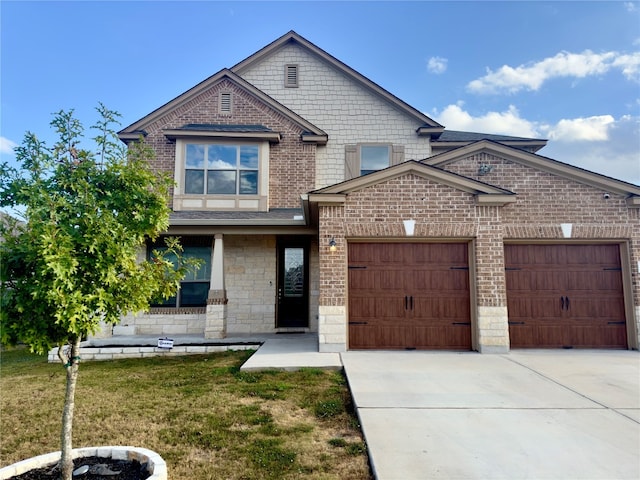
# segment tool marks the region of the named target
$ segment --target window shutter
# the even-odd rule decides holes
[[[298,87],[298,65],[285,65],[285,87]]]
[[[220,102],[219,107],[220,113],[231,113],[232,107],[232,97],[230,92],[222,92],[220,95]]]
[[[358,157],[357,152],[357,145],[345,145],[345,181],[359,176],[360,172]]]
[[[391,165],[396,165],[401,163],[404,162],[405,150],[405,149],[404,145],[392,145]]]

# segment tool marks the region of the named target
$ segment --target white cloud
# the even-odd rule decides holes
[[[516,107],[512,105],[504,112],[489,112],[475,117],[463,109],[463,103],[459,102],[431,115],[434,119],[449,129],[538,138],[549,138],[549,143],[538,154],[634,184],[640,185],[640,159],[638,155],[640,148],[640,118],[629,115],[616,119],[610,115],[604,115],[570,119],[562,119],[553,124],[531,121],[521,117]]]
[[[620,118],[609,124],[607,129],[608,137],[606,141],[593,142],[577,141],[570,142],[552,141],[539,153],[546,156],[637,185],[640,185],[640,159],[638,155],[640,148],[640,117],[633,117],[628,115]]]
[[[609,139],[609,129],[614,125],[615,121],[611,115],[602,115],[600,116],[593,116],[584,118],[568,119],[561,119],[555,126],[548,128],[547,137],[552,140],[569,142],[580,141],[605,141]]]
[[[2,136],[0,136],[0,153],[13,155],[14,153],[13,149],[17,147],[19,145],[9,139]]]
[[[624,6],[627,11],[630,12],[635,12],[638,8],[635,2],[624,2]]]
[[[473,116],[461,108],[462,102],[455,105],[449,105],[439,113],[436,112],[434,119],[448,128],[452,130],[457,130],[529,137],[540,137],[535,124],[520,117],[518,110],[511,104],[505,112],[489,112],[477,117]]]
[[[553,78],[566,77],[583,78],[589,76],[602,75],[613,69],[619,69],[629,79],[640,80],[640,52],[629,54],[622,54],[615,52],[595,53],[589,50],[579,53],[561,52],[556,55],[531,64],[523,65],[516,67],[505,65],[494,71],[487,69],[486,75],[469,83],[467,89],[476,93],[514,93],[524,89],[536,91],[547,81]]]
[[[428,61],[427,66],[429,73],[440,74],[444,73],[447,69],[448,59],[435,56],[437,57],[431,57]]]
[[[613,63],[614,67],[620,68],[625,77],[630,80],[640,80],[640,52],[634,52],[636,53],[622,55],[616,58]]]

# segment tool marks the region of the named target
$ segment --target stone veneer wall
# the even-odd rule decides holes
[[[113,335],[204,335],[206,314],[205,307],[199,308],[171,309],[154,309],[149,313],[130,314],[123,317],[120,323],[113,327]]]
[[[240,76],[326,132],[330,140],[328,144],[317,148],[316,170],[316,189],[345,180],[345,145],[370,142],[403,145],[405,149],[405,160],[427,158],[431,153],[429,137],[418,137],[416,130],[420,125],[410,117],[348,77],[297,45],[289,44],[278,50],[273,55],[243,71],[238,72]],[[284,68],[286,64],[298,64],[299,83],[297,88],[284,88]]]
[[[227,308],[227,334],[232,335],[236,333],[265,333],[274,331],[275,319],[276,271],[276,237],[271,235],[267,236],[255,236],[243,235],[235,236],[225,235],[225,283],[228,301]]]

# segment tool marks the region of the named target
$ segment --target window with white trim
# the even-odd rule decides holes
[[[185,163],[184,190],[185,194],[234,195],[257,195],[259,180],[259,163],[260,147],[254,144],[239,145],[229,144],[207,144],[185,143]]]

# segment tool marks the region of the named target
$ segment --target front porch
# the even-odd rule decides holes
[[[128,358],[142,358],[160,356],[173,356],[203,354],[233,350],[257,350],[240,369],[246,371],[273,370],[285,370],[290,371],[302,368],[342,369],[342,364],[339,353],[319,353],[318,348],[318,337],[316,333],[290,334],[268,333],[253,335],[237,335],[221,339],[212,339],[199,335],[172,335],[173,348],[158,348],[158,340],[164,338],[152,335],[123,335],[104,338],[93,338],[82,343],[80,353],[82,361],[101,361]],[[58,362],[57,347],[49,352],[48,359],[49,363]]]

